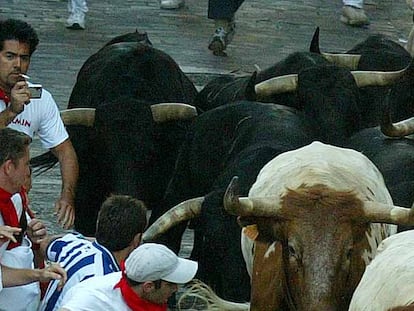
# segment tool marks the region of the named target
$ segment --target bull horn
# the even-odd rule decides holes
[[[276,203],[279,197],[255,198],[241,198],[237,195],[239,186],[238,185],[238,178],[236,175],[231,181],[225,193],[223,200],[223,205],[226,211],[230,214],[245,217],[282,217],[281,212],[281,207]]]
[[[289,74],[291,75],[286,75],[272,78],[265,81],[259,83],[255,85],[255,91],[258,97],[263,98],[274,94],[278,94],[295,91],[297,89],[298,81],[298,74]]]
[[[95,109],[93,108],[75,108],[71,109],[61,110],[60,114],[63,121],[66,126],[71,125],[83,125],[89,127],[93,127],[95,119]]]
[[[381,121],[380,129],[383,134],[390,137],[403,137],[414,133],[414,117],[395,123],[392,123],[391,117],[389,111],[386,111]]]
[[[388,86],[394,84],[398,80],[406,73],[411,69],[411,62],[408,66],[401,70],[395,71],[383,72],[385,71],[351,71],[354,78],[358,87],[377,86]]]
[[[158,236],[166,232],[171,228],[180,223],[191,219],[199,216],[201,212],[201,206],[204,200],[204,197],[192,198],[194,199],[187,200],[175,206],[169,210],[156,220],[144,233],[142,238],[143,242],[147,242],[155,240]]]
[[[187,104],[181,103],[161,103],[157,104],[151,105],[151,110],[153,117],[154,122],[160,123],[170,121],[184,119],[190,119],[197,116],[197,111],[195,107]],[[95,119],[95,108],[75,108],[71,109],[67,109],[60,112],[63,121],[65,125],[82,125],[90,127],[93,127]]]
[[[345,67],[351,70],[356,70],[358,67],[359,62],[361,57],[361,55],[346,54],[332,53],[324,53],[324,52],[320,54],[329,62],[333,64],[341,67]]]
[[[400,225],[414,225],[414,208],[407,208],[391,205],[370,201],[365,201],[363,208],[366,219],[372,222],[393,224]]]
[[[386,106],[383,110],[380,127],[382,133],[389,137],[403,137],[414,133],[414,117],[409,118],[393,124],[391,117],[389,101],[391,90],[388,91]]]
[[[403,70],[386,72],[382,71],[353,71],[351,72],[355,80],[358,87],[377,86],[385,86],[392,85],[396,81],[401,78],[405,71],[405,69],[401,69]]]
[[[309,50],[310,52],[322,55],[327,61],[333,64],[338,66],[345,67],[351,70],[357,70],[358,66],[361,55],[344,54],[334,53],[323,53],[320,51],[319,36],[320,31],[319,27],[317,27],[312,38]]]
[[[160,103],[158,104],[151,105],[151,109],[154,121],[155,122],[159,123],[176,120],[182,120],[189,119],[193,118],[197,116],[197,111],[195,107],[187,104],[181,103]]]

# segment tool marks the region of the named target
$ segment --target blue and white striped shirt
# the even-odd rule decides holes
[[[45,296],[38,311],[50,311],[59,309],[62,298],[69,289],[78,283],[94,276],[101,276],[109,273],[121,271],[115,259],[109,251],[97,242],[91,242],[79,234],[70,233],[51,242],[47,249],[47,259],[53,262],[58,262],[67,272],[67,281],[62,290],[60,291],[57,290],[58,280],[51,281],[49,285]]]

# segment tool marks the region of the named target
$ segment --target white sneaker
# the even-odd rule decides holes
[[[85,29],[85,13],[84,13],[80,11],[76,11],[76,12],[70,14],[66,22],[66,28],[71,29],[77,30],[81,30]]]
[[[343,6],[342,10],[342,14],[340,18],[340,21],[347,25],[359,27],[362,26],[367,25],[370,23],[368,18],[366,15],[364,10],[360,8],[358,8],[351,6],[345,5],[347,6]]]
[[[185,3],[184,0],[160,0],[160,8],[163,9],[177,9],[183,6],[184,6]]]

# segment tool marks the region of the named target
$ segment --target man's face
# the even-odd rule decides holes
[[[27,72],[30,62],[29,48],[29,44],[20,42],[16,40],[5,40],[4,43],[4,47],[2,51],[0,51],[0,88],[8,92],[13,87],[15,83],[21,79],[20,74],[24,74]]]
[[[162,305],[163,304],[167,303],[168,300],[172,295],[174,293],[178,290],[178,286],[177,284],[164,281],[161,280],[161,284],[160,288],[155,288],[155,283],[151,292],[147,293],[146,297],[141,297],[153,303]]]
[[[25,151],[25,155],[21,158],[16,161],[16,163],[12,164],[10,170],[9,174],[10,180],[10,187],[9,191],[12,193],[16,193],[16,192],[20,191],[21,187],[22,186],[26,183],[28,178],[30,178],[30,169],[29,164],[30,160],[29,151],[29,147],[27,146]]]

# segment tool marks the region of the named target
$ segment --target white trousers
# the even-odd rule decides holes
[[[352,6],[363,9],[363,0],[343,0],[343,4],[346,5]]]
[[[69,13],[81,12],[85,13],[88,12],[88,9],[86,0],[68,0],[68,9]]]

